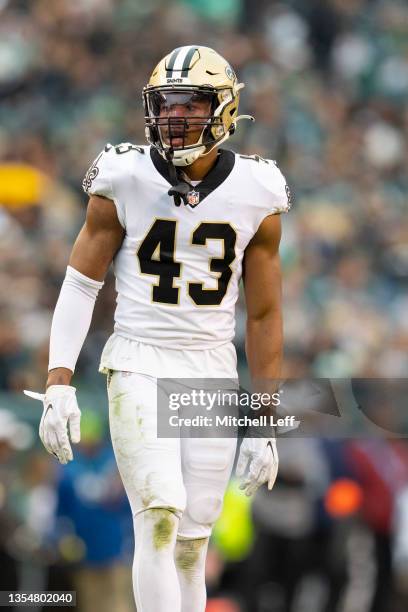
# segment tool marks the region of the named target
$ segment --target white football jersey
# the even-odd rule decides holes
[[[290,206],[290,195],[285,179],[273,161],[240,155],[228,150],[221,150],[216,164],[206,177],[187,195],[188,205],[176,206],[173,197],[167,194],[171,186],[167,163],[153,147],[124,144],[116,146],[107,145],[88,171],[83,184],[85,192],[111,198],[115,204],[119,221],[126,231],[124,241],[113,262],[116,279],[117,301],[115,316],[115,334],[132,340],[165,347],[184,349],[209,349],[231,342],[235,331],[235,308],[245,248],[266,216],[287,211]]]

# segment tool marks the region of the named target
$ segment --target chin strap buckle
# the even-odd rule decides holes
[[[182,202],[186,205],[188,204],[187,198],[187,194],[193,189],[191,185],[180,176],[179,175],[176,168],[172,162],[174,155],[174,151],[172,147],[169,147],[165,153],[166,158],[168,162],[169,168],[170,180],[173,186],[169,189],[168,194],[169,196],[173,196],[175,205],[180,206]]]

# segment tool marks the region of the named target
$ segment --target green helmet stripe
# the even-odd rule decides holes
[[[181,47],[176,49],[175,49],[170,57],[169,61],[166,67],[167,71],[166,73],[166,77],[171,77],[172,75],[173,68],[176,60],[182,48]]]
[[[196,47],[192,47],[188,52],[185,58],[182,68],[181,77],[187,77],[188,75],[188,69],[189,71],[191,61],[197,49]]]

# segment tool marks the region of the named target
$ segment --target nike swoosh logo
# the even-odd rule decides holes
[[[44,417],[45,418],[47,414],[50,409],[54,409],[53,408],[52,404],[49,404],[47,407]]]

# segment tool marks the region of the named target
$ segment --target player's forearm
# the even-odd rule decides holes
[[[266,316],[254,320],[248,319],[247,323],[246,346],[246,354],[252,382],[252,392],[259,393],[266,393],[271,397],[278,391],[280,380],[282,364],[282,352],[283,338],[281,317],[275,314]],[[275,414],[276,409],[276,405],[273,401],[270,405],[265,404],[259,414],[271,415]],[[272,426],[270,437],[274,437],[273,428]]]
[[[76,365],[77,360],[90,327],[96,298],[103,283],[87,277],[68,265],[67,271],[54,312],[51,329],[50,344],[48,386],[52,384],[69,384]]]
[[[246,334],[246,354],[252,381],[278,380],[281,376],[283,347],[282,319],[275,312],[256,319],[248,318]]]

